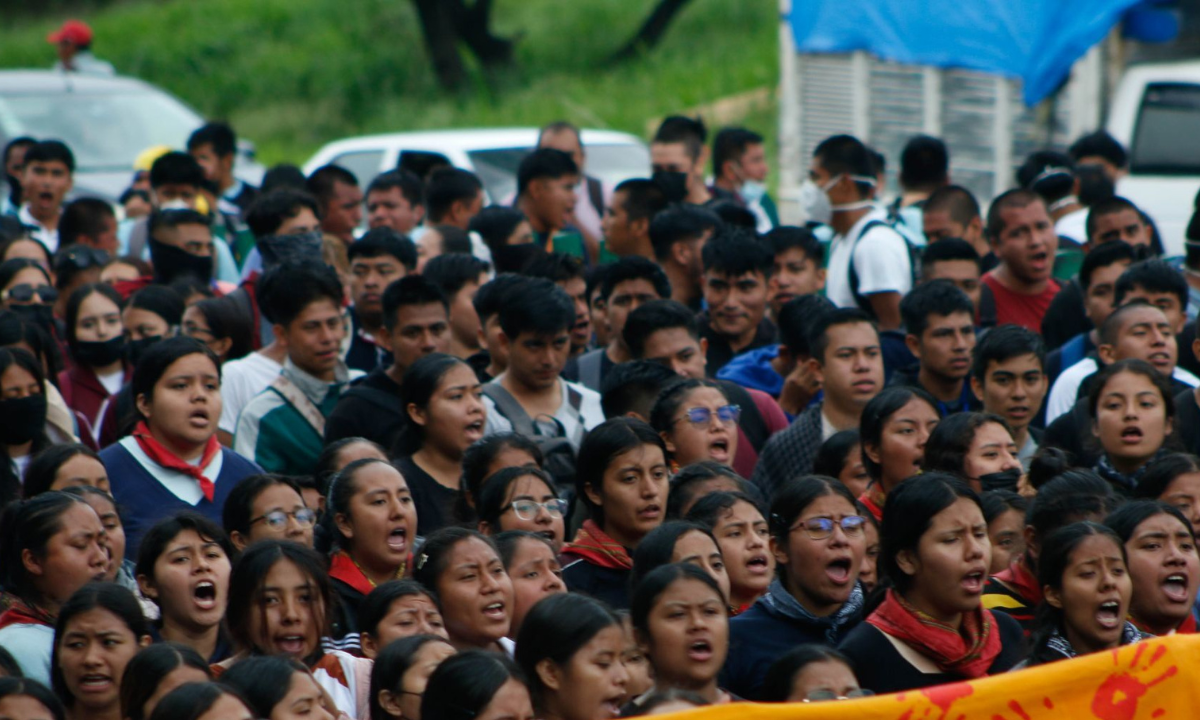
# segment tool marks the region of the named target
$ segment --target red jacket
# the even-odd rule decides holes
[[[97,431],[112,396],[108,392],[92,369],[72,363],[68,369],[61,372],[58,377],[58,386],[68,407],[73,411],[79,428],[79,437],[84,444],[94,449],[98,450],[105,446],[102,435],[107,437],[116,430],[109,422],[99,428],[101,432]],[[123,382],[128,383],[131,378],[131,368],[125,367]]]

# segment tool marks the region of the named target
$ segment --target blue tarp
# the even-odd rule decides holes
[[[1126,11],[1143,0],[794,0],[790,18],[798,52],[831,53],[865,50],[890,61],[971,69],[1022,78],[1024,101],[1031,106],[1053,92],[1068,75],[1072,64],[1107,34]]]

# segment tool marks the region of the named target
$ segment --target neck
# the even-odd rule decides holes
[[[532,402],[554,398],[561,400],[561,390],[558,381],[545,388],[532,389],[515,380],[512,374],[506,371],[497,377],[502,386],[517,398]]]
[[[1098,347],[1100,343],[1100,338],[1098,329],[1093,329],[1088,332],[1088,338],[1092,345]]]
[[[45,209],[31,203],[28,206],[30,214],[46,228],[50,230],[56,229],[58,220],[60,215],[60,209],[56,207]]]
[[[836,234],[844,236],[848,233],[859,220],[870,212],[871,208],[858,208],[860,209],[845,211],[835,211],[829,225],[834,229]]]
[[[336,381],[336,366],[327,370],[319,371],[319,372],[296,364],[294,359],[292,359],[293,365],[302,372],[316,379],[326,383],[332,383]]]
[[[667,260],[661,264],[670,281],[671,291],[671,299],[686,305],[690,306],[699,294],[698,280],[686,267]]]
[[[730,192],[737,193],[740,188],[740,182],[725,176],[714,178],[714,186],[720,189]]]
[[[1029,436],[1029,425],[1023,425],[1021,426],[1011,426],[1013,434],[1014,442],[1019,453],[1024,448]]]
[[[957,403],[961,398],[964,382],[963,378],[955,379],[950,378],[931,372],[923,364],[918,371],[918,383],[937,399],[945,403]]]
[[[392,364],[385,369],[385,374],[398,385],[402,385],[402,378],[407,368],[403,368],[397,364]]]
[[[357,315],[360,324],[363,330],[374,336],[382,327],[382,314],[372,313],[366,313],[359,311]]]
[[[1109,454],[1108,456],[1112,465],[1116,470],[1125,475],[1130,475],[1134,473],[1144,465],[1153,456],[1138,458],[1119,458]]]
[[[861,417],[861,408],[853,405],[848,408],[842,407],[827,393],[822,404],[821,412],[825,419],[839,431],[858,427]]]
[[[1032,295],[1037,295],[1045,291],[1049,283],[1049,278],[1034,280],[1027,280],[1019,278],[1013,274],[1008,266],[1003,263],[992,272],[997,281],[1008,290],[1021,294]]]
[[[631,354],[620,335],[615,335],[606,348],[605,353],[610,360],[617,364],[623,363],[632,360]]]
[[[729,344],[731,349],[735,355],[739,353],[753,342],[757,332],[758,325],[757,322],[745,331],[735,336],[724,336]]]
[[[1131,613],[1131,620],[1134,620],[1136,625],[1153,635],[1159,637],[1169,635],[1178,630],[1184,619],[1164,618],[1133,618]]]
[[[32,440],[24,443],[13,445],[7,445],[7,454],[9,458],[19,457],[23,457],[29,454],[32,447]]]
[[[68,720],[121,720],[122,716],[119,701],[117,701],[108,706],[101,708],[89,708],[76,701],[73,707],[70,708],[67,713]]]
[[[228,175],[219,180],[218,184],[219,190],[219,195],[223,195],[237,183],[235,179],[232,175]]]
[[[978,237],[971,243],[980,258],[984,258],[992,251],[986,240],[982,237]]]
[[[648,236],[638,238],[636,244],[637,248],[633,254],[656,262],[652,244]]]
[[[932,191],[922,190],[907,190],[902,193],[900,207],[907,207],[919,202],[927,200]]]
[[[744,592],[739,588],[731,586],[730,599],[730,604],[735,610],[746,607],[755,602],[758,598],[762,596],[763,592],[746,590]]]
[[[961,612],[945,613],[933,603],[928,601],[919,593],[911,593],[905,596],[905,599],[911,606],[941,623],[957,630],[961,627],[963,617]]]
[[[208,440],[198,443],[192,443],[165,435],[153,424],[147,423],[152,437],[177,457],[185,461],[190,461],[202,457]]]
[[[458,453],[456,458],[443,452],[431,443],[426,442],[420,449],[412,455],[413,462],[432,477],[440,484],[448,488],[456,490],[460,489],[460,480],[462,469],[462,452]]]
[[[1068,626],[1064,628],[1064,635],[1078,655],[1083,655],[1098,652],[1109,649],[1113,649],[1120,646],[1120,639],[1116,643],[1096,645],[1090,642],[1070,627]]]
[[[164,617],[160,632],[161,638],[165,641],[174,642],[191,647],[203,658],[209,658],[214,654],[219,640],[220,628],[219,624],[208,627],[196,628],[191,628],[172,622]]]
[[[551,234],[558,229],[545,222],[535,210],[531,201],[527,197],[523,197],[518,200],[517,207],[524,213],[530,224],[534,232]]]
[[[680,678],[664,678],[656,681],[655,690],[661,693],[667,693],[674,689],[690,691],[702,697],[711,704],[718,704],[724,699],[715,677],[708,681],[698,682],[691,678]]]
[[[712,197],[711,193],[701,180],[690,182],[687,198],[687,202],[697,205],[702,205],[708,202]]]
[[[471,342],[466,342],[452,333],[449,345],[448,352],[452,355],[464,359],[478,352],[480,347],[477,341]]]
[[[637,545],[644,536],[629,534],[624,532],[620,529],[605,523],[601,525],[601,530],[613,540],[631,552]]]
[[[489,354],[490,360],[489,365],[485,368],[485,372],[493,378],[497,378],[504,374],[507,368],[497,363],[495,354]]]
[[[286,348],[276,341],[272,342],[258,351],[263,356],[282,364],[287,357]]]
[[[460,651],[473,650],[482,650],[492,652],[503,653],[504,650],[498,641],[487,641],[481,644],[469,642],[468,640],[457,638],[451,635],[448,641],[456,650]]]
[[[827,617],[836,613],[843,606],[839,603],[832,603],[824,605],[818,605],[793,579],[789,574],[783,574],[783,585],[790,595],[808,611],[817,617]]]
[[[389,566],[381,567],[373,566],[368,562],[361,558],[355,557],[349,550],[347,553],[358,568],[371,583],[376,586],[397,579],[397,574],[401,566]]]
[[[92,367],[93,371],[98,375],[109,375],[121,371],[123,366],[123,361],[119,360],[111,364],[99,367]]]

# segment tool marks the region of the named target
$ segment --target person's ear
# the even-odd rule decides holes
[[[1031,525],[1026,525],[1023,530],[1023,535],[1025,543],[1026,553],[1032,559],[1036,561],[1040,551],[1040,547],[1037,541],[1037,536],[1035,528]]]
[[[158,599],[158,592],[156,587],[152,580],[147,576],[143,574],[139,574],[136,579],[139,590],[146,598],[153,600]]]
[[[864,442],[861,446],[862,453],[876,465],[882,465],[882,458],[878,447],[876,447]]]
[[[639,420],[648,423],[648,419],[646,418],[636,411],[630,410],[625,413],[623,417],[627,417]]]
[[[541,201],[547,193],[547,182],[545,178],[538,178],[530,181],[527,187],[527,191],[531,199],[535,201]]]
[[[276,323],[272,325],[272,333],[276,341],[286,345],[286,328],[281,324]]]
[[[153,639],[149,634],[141,636],[138,642],[138,646],[141,648],[145,648],[149,646],[153,643]]]
[[[424,221],[426,212],[423,204],[417,204],[413,209],[415,221],[415,225],[420,225]]]
[[[978,401],[983,402],[984,398],[984,388],[982,383],[974,376],[970,376],[970,386],[973,394]]]
[[[670,438],[670,433],[664,431],[659,433],[660,437],[663,439],[665,447],[669,453],[673,454],[676,452],[676,448]]]
[[[562,674],[558,664],[548,658],[546,658],[536,663],[535,670],[541,683],[548,689],[558,691],[562,689]]]
[[[248,539],[238,530],[232,530],[229,536],[231,542],[239,552],[245,549],[249,543]]]
[[[387,714],[395,718],[403,718],[403,711],[396,696],[390,690],[380,690],[378,694],[378,698],[380,706]]]
[[[815,358],[810,357],[806,362],[808,366],[809,371],[822,387],[824,386],[825,380],[823,373],[823,365]]]
[[[419,426],[424,427],[428,421],[427,413],[426,409],[422,408],[415,403],[409,403],[405,409],[406,415],[412,422]]]
[[[485,520],[479,520],[477,525],[478,531],[482,534],[486,536],[490,536],[493,534],[491,526],[489,522]]]
[[[1047,585],[1043,587],[1043,596],[1046,603],[1050,606],[1060,610],[1063,609],[1063,604],[1060,590],[1057,590]]]
[[[772,555],[775,558],[777,566],[786,566],[790,561],[786,548],[782,546],[773,534],[769,539],[769,548]]]
[[[1115,346],[1107,344],[1102,344],[1097,347],[1097,355],[1103,365],[1109,365],[1116,361],[1115,352]]]
[[[699,347],[701,356],[704,358],[705,368],[707,364],[707,352],[709,344],[707,338],[701,337],[698,342]]]
[[[584,484],[584,493],[591,504],[597,507],[603,507],[603,495],[594,487],[592,483],[588,482]]]
[[[921,343],[920,338],[916,335],[910,333],[905,335],[905,344],[910,353],[919,360],[921,359]]]
[[[826,287],[827,269],[822,267],[817,269],[815,275],[817,279],[817,291],[822,290]]]
[[[150,409],[151,405],[149,400],[145,394],[138,394],[135,398],[135,406],[138,412],[143,417],[149,420],[151,416]]]
[[[372,634],[364,631],[360,633],[360,644],[362,653],[366,658],[374,660],[379,652],[374,638]]]
[[[498,343],[500,348],[506,356],[510,353],[511,340],[503,330],[501,329],[497,334]]]
[[[1174,418],[1168,417],[1165,424],[1165,435],[1170,436],[1173,432],[1173,426]]]
[[[906,575],[915,576],[919,570],[920,564],[914,552],[908,549],[904,549],[899,551],[896,555],[896,562],[899,569]]]
[[[650,222],[649,217],[636,220],[632,220],[628,222],[628,227],[631,234],[639,237],[648,236],[648,230]]]
[[[692,254],[693,251],[689,243],[685,241],[675,242],[671,247],[669,255],[671,259],[674,263],[683,267],[690,267]]]
[[[1194,357],[1200,359],[1200,337],[1199,339],[1194,340],[1191,346],[1192,352]]]
[[[232,345],[232,337],[226,337],[218,340],[214,340],[210,347],[219,358],[224,357],[228,352]]]
[[[352,540],[354,536],[353,526],[345,513],[334,513],[334,522],[339,532],[346,538]]]

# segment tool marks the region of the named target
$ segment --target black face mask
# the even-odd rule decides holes
[[[149,347],[164,339],[164,335],[147,337],[137,340],[131,340],[126,344],[125,353],[127,359],[131,366],[136,367],[140,359]]]
[[[687,183],[689,174],[683,172],[659,170],[652,173],[651,180],[663,193],[669,203],[683,202],[688,193]]]
[[[498,273],[510,272],[518,274],[533,257],[545,254],[545,249],[537,242],[514,245],[506,245],[497,247],[492,250],[493,259],[495,268]]]
[[[71,347],[72,354],[75,360],[82,365],[90,367],[104,367],[121,360],[125,344],[125,337],[117,336],[106,341],[84,341],[76,340]]]
[[[256,244],[261,255],[264,271],[284,262],[315,262],[323,265],[322,250],[322,236],[320,232],[314,231],[307,233],[269,236],[258,238]]]
[[[22,444],[30,441],[43,434],[47,413],[47,403],[46,396],[40,393],[25,397],[0,400],[0,435],[6,444]]]
[[[190,276],[206,284],[210,283],[213,275],[214,258],[198,256],[177,247],[149,238],[148,243],[152,265],[158,282],[162,284],[167,284],[181,277]]]
[[[1019,468],[1014,468],[1009,470],[981,475],[978,479],[984,492],[1000,490],[1016,491],[1022,472]]]

